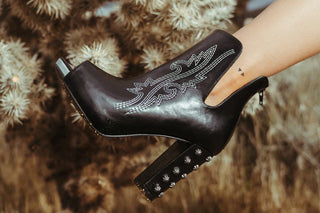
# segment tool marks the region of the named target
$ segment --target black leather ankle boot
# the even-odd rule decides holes
[[[220,152],[228,142],[233,132],[243,108],[247,101],[256,93],[265,89],[268,85],[268,79],[262,76],[250,82],[232,94],[217,106],[208,106],[203,102],[219,80],[239,56],[243,45],[233,36],[223,31],[217,30],[205,39],[174,59],[147,73],[130,79],[122,79],[109,75],[88,61],[82,63],[73,70],[64,59],[59,59],[56,64],[66,87],[80,112],[94,129],[103,136],[112,137],[140,135],[152,135],[163,136],[177,139],[177,142],[173,145],[134,180],[136,183],[150,200],[161,197],[164,191],[172,187],[181,179]]]

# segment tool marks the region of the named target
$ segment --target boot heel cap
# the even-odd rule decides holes
[[[61,58],[59,58],[56,63],[57,70],[58,70],[61,77],[63,78],[68,74],[71,72],[72,72],[72,68],[71,67],[65,59]]]

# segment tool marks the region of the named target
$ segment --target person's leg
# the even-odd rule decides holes
[[[273,3],[251,22],[236,32],[234,36],[238,38],[243,45],[243,51],[238,59],[220,80],[210,93],[205,102],[207,105],[217,105],[233,92],[245,84],[258,77],[263,75],[268,77],[281,71],[302,60],[320,52],[320,0],[277,0]]]

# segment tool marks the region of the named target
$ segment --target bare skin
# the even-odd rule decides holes
[[[320,7],[320,0],[276,0],[258,16],[251,22],[236,32],[234,36],[240,40],[243,46],[242,54],[215,86],[205,101],[206,104],[214,106],[218,104],[236,90],[252,80],[260,76],[271,76],[307,58],[320,52],[320,15],[319,11]]]

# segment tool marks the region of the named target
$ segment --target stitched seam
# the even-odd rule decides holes
[[[207,78],[206,74],[213,70],[219,63],[227,57],[235,53],[235,49],[231,49],[225,52],[215,59],[212,63],[208,65],[208,64],[214,55],[218,45],[213,45],[204,52],[202,51],[197,55],[193,54],[188,60],[178,60],[174,62],[170,65],[170,70],[176,70],[154,80],[150,76],[142,83],[138,82],[134,82],[134,88],[127,88],[127,91],[137,95],[137,96],[127,101],[117,103],[113,106],[117,109],[129,108],[126,114],[130,114],[138,112],[146,109],[154,104],[160,105],[164,101],[170,100],[176,96],[178,92],[185,93],[188,88],[196,88],[197,84],[203,81]],[[187,82],[177,83],[173,81],[175,81],[183,79],[199,72],[195,77]],[[186,65],[189,68],[194,61],[195,67],[181,74],[182,69],[182,65]],[[152,85],[157,85],[149,91],[145,96],[141,90],[149,86],[154,86]],[[165,94],[156,95],[157,92],[161,90],[162,88]],[[198,63],[204,58],[204,59],[198,67]],[[138,105],[137,103],[142,99],[142,100]],[[136,106],[131,106],[136,104]]]
[[[169,83],[172,82],[182,79],[191,75],[199,71],[205,67],[209,62],[212,57],[213,57],[214,53],[213,51],[208,51],[208,53],[205,58],[205,60],[199,65],[201,66],[197,66],[190,70],[179,75],[173,76],[173,77],[162,82],[152,89],[145,97],[139,105],[143,105],[149,101],[151,97],[153,97],[158,91]],[[182,69],[182,66],[176,63],[185,64],[188,66],[192,65],[191,64],[183,60],[180,60],[174,63],[175,64],[176,64],[178,68],[178,69]],[[161,103],[161,97],[163,97],[164,96],[160,96],[160,100],[159,100]],[[171,94],[168,95],[171,96]]]
[[[182,60],[178,60],[174,62],[170,65],[170,69],[172,70],[176,69],[176,71],[170,73],[159,78],[155,80],[149,77],[144,83],[134,83],[135,88],[127,88],[128,91],[133,93],[137,95],[136,97],[128,101],[123,102],[114,104],[116,109],[120,109],[128,107],[135,104],[143,97],[144,93],[138,91],[143,89],[143,87],[152,86],[164,80],[169,79],[181,73],[182,69],[182,68],[178,63],[184,64],[188,66],[188,67],[193,63],[191,62],[195,62],[195,65],[198,65],[199,61],[203,58],[205,58],[207,62],[206,63],[202,63],[204,67],[209,61],[210,61],[216,51],[217,45],[215,45],[211,47],[205,52],[201,51],[198,56],[194,54],[190,57],[188,61]],[[149,91],[149,93],[147,95],[151,93]]]
[[[195,76],[197,79],[190,80],[189,83],[185,84],[185,86],[181,86],[181,85],[176,83],[174,84],[170,83],[166,85],[165,86],[164,91],[169,92],[168,88],[171,86],[175,86],[181,90],[182,92],[187,90],[186,89],[189,87],[195,87],[197,83],[201,82],[207,78],[207,76],[203,76],[208,73],[213,69],[223,60],[227,57],[235,53],[236,52],[232,49],[231,49],[221,55],[216,59],[208,66],[205,69]],[[139,105],[129,109],[129,111],[125,114],[131,114],[139,111],[144,110],[149,107],[155,103],[157,103],[157,105],[161,105],[162,100],[169,100],[175,97],[177,93],[177,92],[176,88],[175,90],[171,89],[170,94],[166,95],[161,94],[157,97],[153,96],[144,103],[140,103]]]

